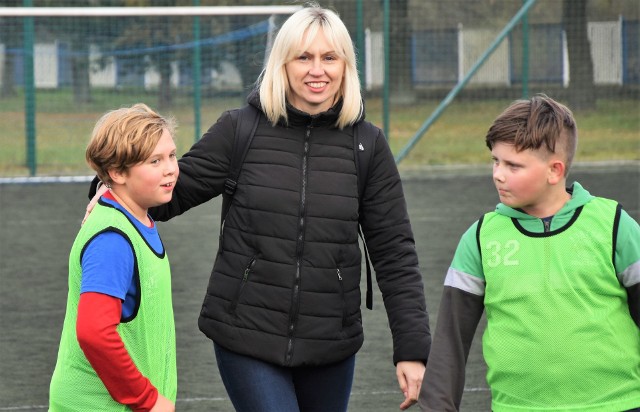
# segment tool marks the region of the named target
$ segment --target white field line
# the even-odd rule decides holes
[[[230,399],[223,397],[195,397],[193,398],[178,398],[176,403],[187,403],[210,402],[218,402],[227,401]],[[25,405],[21,406],[14,406],[4,407],[0,406],[0,411],[12,411],[35,410],[43,410],[48,408],[48,405]],[[371,396],[382,395],[399,394],[398,390],[382,390],[380,391],[372,391],[368,392],[364,391],[351,392],[351,396]],[[480,387],[478,388],[465,388],[463,392],[484,392],[489,391],[489,388],[484,388]]]

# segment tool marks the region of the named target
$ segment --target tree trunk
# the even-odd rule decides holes
[[[17,94],[15,89],[14,74],[14,55],[10,53],[5,53],[4,58],[4,62],[2,72],[2,87],[0,91],[0,98],[4,98],[14,96]]]
[[[408,17],[408,0],[394,0],[390,12],[390,31],[389,36],[390,40],[389,61],[389,86],[390,100],[393,104],[402,105],[409,105],[415,103],[416,99],[416,94],[412,84],[411,59],[411,50],[410,46],[411,38],[411,29]]]
[[[248,96],[254,88],[255,83],[257,79],[262,71],[265,55],[266,43],[266,37],[262,36],[253,36],[241,41],[235,42],[233,46],[234,50],[233,55],[235,60],[234,63],[239,71],[242,83],[242,92],[244,99]],[[231,30],[237,30],[245,28],[251,24],[250,18],[242,15],[230,16],[230,26]]]
[[[7,51],[10,49],[14,49],[18,47],[19,41],[17,37],[20,32],[17,31],[15,27],[9,24],[8,19],[4,19],[0,21],[0,39],[3,39],[5,48],[4,57],[4,62],[2,70],[2,86],[0,90],[0,98],[15,96],[17,93],[15,88],[14,69],[15,55]]]
[[[563,0],[563,23],[566,34],[569,63],[569,73],[570,81],[568,90],[569,94],[569,105],[574,110],[584,110],[595,109],[596,105],[596,97],[593,72],[593,65],[587,28],[587,19],[586,14],[587,0]]]
[[[176,54],[168,48],[170,41],[167,44],[167,39],[172,39],[174,34],[172,34],[171,25],[171,19],[165,16],[158,19],[156,24],[151,30],[149,38],[145,40],[150,42],[150,46],[160,49],[164,51],[154,53],[148,56],[150,58],[152,66],[159,72],[158,99],[158,110],[163,110],[171,107],[173,102],[173,97],[171,80],[172,70],[171,62],[175,60]],[[151,6],[162,7],[172,7],[176,6],[176,0],[151,0]]]
[[[84,104],[92,102],[90,79],[89,47],[87,42],[77,39],[73,42],[72,50],[74,51],[74,55],[71,59],[72,79],[74,102],[77,104]]]
[[[165,109],[171,107],[173,99],[171,83],[171,77],[172,71],[170,61],[166,58],[162,58],[158,63],[158,68],[160,76],[160,82],[158,92],[158,106],[159,110]]]

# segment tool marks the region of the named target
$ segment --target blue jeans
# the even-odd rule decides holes
[[[237,412],[346,412],[350,395],[354,373],[355,355],[335,364],[313,367],[283,367],[232,352],[214,343],[214,349],[219,371],[227,392]]]

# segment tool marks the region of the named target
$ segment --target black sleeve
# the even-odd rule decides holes
[[[361,202],[361,213],[360,220],[371,260],[375,269],[377,282],[383,298],[393,339],[394,363],[401,361],[426,361],[430,350],[431,338],[422,279],[418,264],[418,259],[400,177],[391,150],[380,131],[375,144],[375,151]]]
[[[166,221],[185,212],[191,208],[206,202],[222,193],[224,189],[224,182],[227,175],[234,136],[234,127],[230,112],[225,112],[218,120],[190,149],[178,162],[180,172],[172,198],[171,202],[150,209],[149,213],[155,220]]]
[[[178,178],[171,202],[149,209],[149,213],[155,220],[164,221],[181,214],[193,207],[203,203],[222,193],[229,166],[234,136],[234,125],[230,112],[226,112],[208,130],[190,149],[178,162],[180,172]],[[96,176],[91,182],[88,195],[90,201],[95,195],[99,181]]]
[[[422,384],[419,399],[419,406],[422,411],[437,412],[450,412],[459,410],[464,388],[466,364],[475,332],[484,310],[483,296],[478,296],[456,288],[445,286],[439,310],[433,345]]]
[[[632,318],[638,327],[640,328],[640,283],[636,284],[626,288],[628,297],[629,310]]]
[[[89,200],[93,199],[97,191],[98,184],[100,181],[98,177],[94,177],[90,184],[88,195]]]

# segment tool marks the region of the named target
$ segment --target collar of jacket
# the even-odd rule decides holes
[[[335,126],[342,106],[342,99],[340,99],[334,106],[327,110],[327,111],[312,115],[294,107],[287,102],[287,108],[288,122],[290,126],[306,126],[310,124],[316,127],[328,127]]]
[[[335,105],[326,111],[313,115],[300,110],[294,107],[287,102],[286,109],[287,107],[288,125],[291,126],[306,126],[313,123],[314,126],[328,127],[335,126],[343,103],[341,98]],[[260,99],[258,91],[254,90],[247,98],[248,103],[261,110]]]

